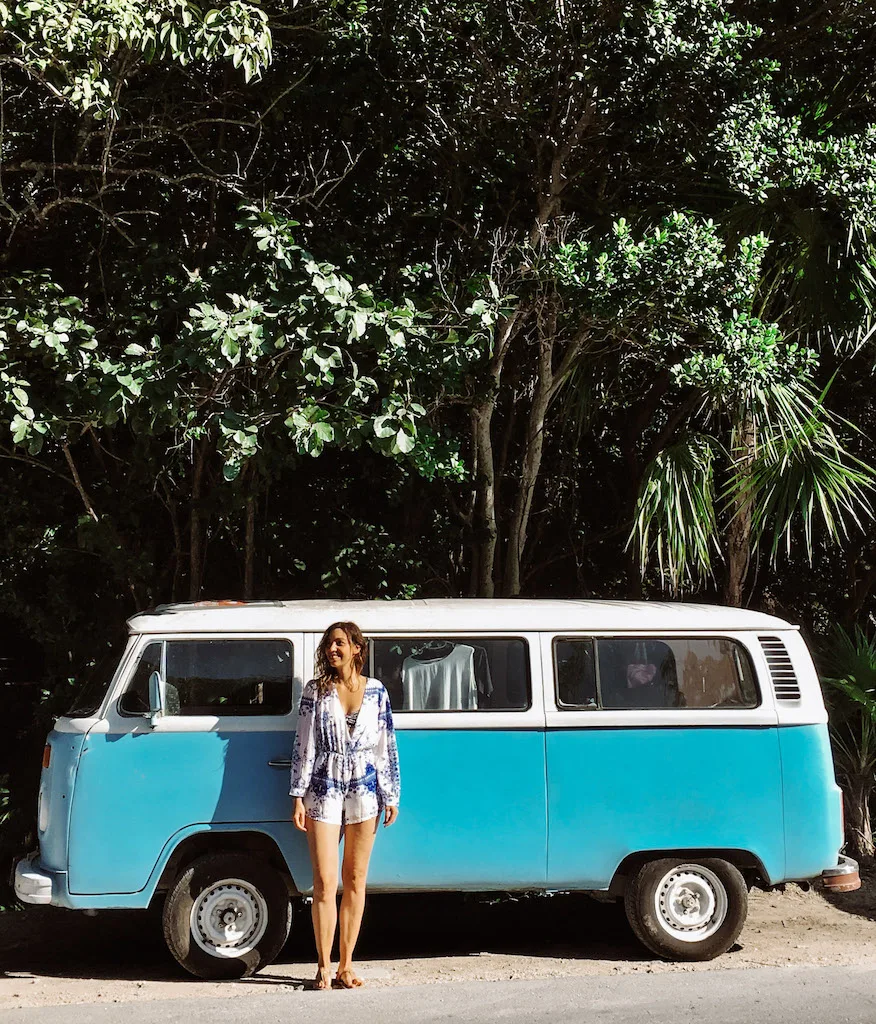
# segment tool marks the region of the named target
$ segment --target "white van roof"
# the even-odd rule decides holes
[[[392,601],[350,601],[310,600],[279,602],[205,602],[162,605],[129,618],[128,627],[131,633],[323,632],[334,621],[355,621],[364,632],[456,632],[479,633],[502,631],[589,631],[632,632],[657,630],[694,631],[785,630],[798,628],[774,616],[738,608],[676,602],[647,602],[594,600],[498,599],[432,599]]]

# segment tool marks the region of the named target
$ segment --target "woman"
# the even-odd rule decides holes
[[[353,622],[338,622],[326,629],[317,652],[317,678],[307,683],[302,696],[292,761],[290,794],[294,797],[293,823],[307,835],[314,876],[312,917],[318,956],[316,989],[330,988],[331,950],[338,919],[336,902],[339,842],[343,831],[344,849],[342,870],[343,892],[340,909],[340,960],[335,982],[348,989],[363,985],[352,969],[352,958],[364,910],[367,870],[381,809],[386,827],[397,819],[400,788],[398,759],[389,698],[381,681],[362,676],[368,646],[359,628]]]

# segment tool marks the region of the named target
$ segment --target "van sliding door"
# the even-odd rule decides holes
[[[372,638],[368,674],[381,679],[390,693],[399,748],[402,792],[398,823],[377,837],[369,873],[369,888],[387,891],[416,889],[497,890],[541,887],[545,884],[547,831],[543,691],[537,634],[515,636],[442,634]]]

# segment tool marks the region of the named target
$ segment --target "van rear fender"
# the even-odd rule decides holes
[[[629,855],[619,864],[614,873],[608,890],[611,895],[622,896],[628,882],[647,861],[665,858],[682,858],[694,861],[710,858],[720,858],[732,864],[739,869],[748,885],[769,885],[773,884],[760,858],[750,851],[738,849],[700,848],[696,849],[669,849],[638,851]]]

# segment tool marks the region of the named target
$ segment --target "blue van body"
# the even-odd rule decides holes
[[[143,908],[171,885],[193,839],[198,852],[242,835],[276,853],[287,871],[290,890],[308,894],[313,882],[305,838],[291,825],[288,770],[295,716],[163,721],[119,715],[119,699],[145,642],[157,636],[283,636],[295,647],[296,666],[307,665],[324,626],[335,618],[357,619],[368,636],[420,632],[525,636],[531,662],[531,700],[522,711],[395,715],[403,784],[399,823],[377,838],[368,884],[373,891],[438,890],[611,890],[631,859],[677,852],[726,857],[766,885],[815,877],[838,864],[842,835],[840,794],[835,782],[823,703],[809,656],[796,630],[780,620],[732,609],[591,602],[492,602],[443,601],[340,605],[317,601],[233,609],[177,607],[132,619],[130,644],[100,708],[87,719],[60,719],[47,740],[52,752],[40,786],[40,853],[19,863],[17,886],[21,899],[71,908]],[[731,636],[748,645],[760,693],[756,708],[727,712],[700,710],[637,712],[563,709],[557,701],[550,643],[559,635],[618,635],[625,629],[643,635],[690,633]],[[758,647],[762,633],[782,636],[794,666],[800,695],[782,705],[771,681],[768,659]],[[309,673],[296,670],[296,692]]]

